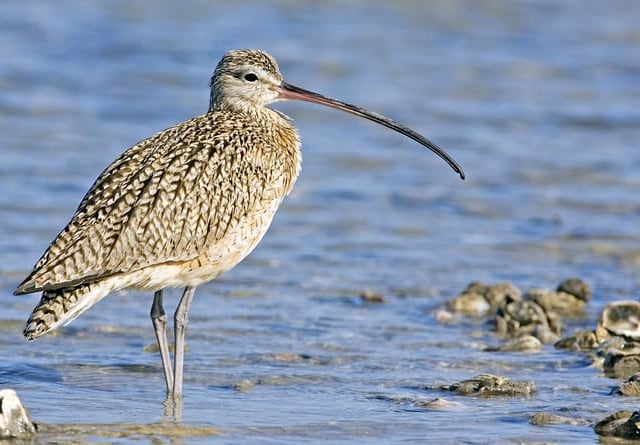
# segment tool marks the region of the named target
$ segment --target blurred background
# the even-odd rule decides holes
[[[46,423],[151,422],[161,417],[164,392],[159,357],[143,350],[154,341],[148,314],[152,295],[129,291],[110,296],[63,331],[30,344],[21,337],[22,326],[39,297],[10,295],[71,215],[94,179],[121,151],[156,132],[207,110],[210,74],[225,50],[247,47],[263,49],[275,57],[287,82],[382,113],[417,130],[447,150],[466,170],[464,182],[438,158],[411,141],[378,126],[335,111],[303,103],[280,103],[273,106],[292,117],[303,139],[303,172],[262,243],[246,261],[219,280],[197,289],[187,341],[185,420],[227,429],[231,438],[276,443],[321,438],[385,441],[423,437],[426,430],[440,438],[466,440],[474,436],[551,438],[557,431],[535,430],[517,415],[535,404],[557,407],[567,402],[562,390],[538,399],[488,406],[475,421],[461,426],[456,414],[415,412],[372,398],[372,394],[394,395],[411,391],[407,382],[429,383],[507,368],[516,377],[544,380],[550,388],[562,387],[578,375],[586,379],[579,403],[607,412],[598,396],[610,383],[575,355],[562,355],[550,346],[537,356],[489,356],[473,345],[474,322],[448,326],[436,324],[433,312],[472,281],[510,281],[521,287],[552,287],[569,276],[583,278],[595,291],[582,324],[591,327],[607,301],[637,298],[639,285],[640,167],[640,3],[624,1],[336,1],[57,1],[4,1],[0,18],[0,288],[2,296],[0,385],[18,389],[36,419]],[[371,307],[357,297],[364,289],[383,294],[387,304]],[[594,435],[589,428],[573,428],[565,437],[581,441]],[[241,381],[263,382],[244,394],[236,390]],[[299,360],[281,360],[283,351],[301,354]],[[578,374],[559,375],[556,363]]]

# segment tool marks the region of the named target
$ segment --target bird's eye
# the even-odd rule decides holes
[[[258,76],[254,73],[248,73],[243,76],[244,80],[251,82],[254,82],[258,80]]]

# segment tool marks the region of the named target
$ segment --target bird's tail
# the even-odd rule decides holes
[[[23,333],[28,340],[33,340],[61,326],[69,323],[107,295],[113,289],[99,282],[78,285],[73,287],[44,291],[41,299],[26,323]]]

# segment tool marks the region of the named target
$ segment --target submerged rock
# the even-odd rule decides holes
[[[515,382],[506,377],[496,376],[488,374],[481,374],[469,379],[465,380],[449,385],[442,385],[437,389],[448,391],[453,391],[460,395],[508,396],[531,396],[536,390],[534,383],[530,381],[522,382]]]
[[[588,424],[588,421],[567,416],[561,415],[556,414],[548,412],[538,412],[530,415],[529,421],[531,424],[540,426],[545,425],[556,425],[560,424],[569,425],[584,425]]]
[[[425,408],[435,410],[442,410],[453,409],[463,407],[462,403],[447,400],[442,398],[436,398],[434,399],[417,399],[412,402],[414,406],[421,408]]]
[[[8,389],[0,390],[0,438],[5,439],[11,438],[20,439],[27,439],[33,436],[36,432],[36,428],[30,418],[25,408],[14,390]]]
[[[442,398],[429,399],[420,397],[396,396],[378,395],[374,399],[391,402],[397,405],[408,405],[413,408],[436,410],[441,410],[454,409],[463,407],[463,404],[454,401],[450,401]]]
[[[236,382],[231,385],[234,390],[241,392],[247,392],[253,388],[256,384],[256,382],[249,379],[243,379]]]
[[[635,411],[635,412],[623,410],[606,417],[595,425],[594,429],[597,434],[607,436],[612,436],[632,440],[640,439],[640,411]]]
[[[380,294],[374,291],[370,290],[365,290],[365,291],[361,293],[360,298],[362,302],[367,303],[375,303],[373,304],[380,303],[385,303],[385,301],[384,297]]]

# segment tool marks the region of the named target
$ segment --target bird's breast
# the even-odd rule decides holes
[[[166,212],[163,208],[177,205],[178,201],[169,196],[170,205],[165,205],[155,196],[154,202],[162,207],[157,219],[171,228],[162,232],[173,234],[173,240],[164,240],[163,244],[188,245],[197,245],[195,258],[187,261],[166,263],[162,273],[155,273],[137,286],[149,289],[164,287],[195,286],[214,279],[239,263],[255,248],[267,231],[280,204],[293,187],[299,172],[301,163],[300,144],[296,131],[285,119],[270,110],[266,123],[253,120],[236,124],[224,132],[218,132],[216,140],[202,145],[208,149],[201,167],[193,167],[195,179],[182,181],[178,189],[183,188],[187,199],[179,200],[180,211]],[[193,165],[197,165],[195,151],[191,151],[188,157]],[[173,219],[174,213],[181,218]]]

